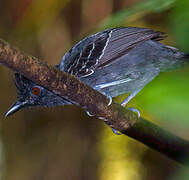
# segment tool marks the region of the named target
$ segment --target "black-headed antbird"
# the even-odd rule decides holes
[[[120,28],[108,29],[89,36],[80,41],[64,55],[59,65],[55,66],[59,69],[75,76],[88,85],[104,94],[108,95],[110,97],[114,97],[126,93],[131,93],[122,103],[123,107],[148,83],[157,76],[160,72],[179,67],[188,61],[188,55],[174,48],[160,43],[160,40],[164,39],[163,33],[146,28],[126,27]],[[24,107],[31,106],[55,106],[59,105],[72,104],[69,100],[58,96],[50,91],[38,85],[21,75],[17,73],[15,75],[15,83],[18,90],[18,97],[16,103],[12,106],[10,108],[6,114],[7,116]]]

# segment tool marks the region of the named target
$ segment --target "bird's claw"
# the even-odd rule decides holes
[[[113,133],[117,135],[121,135],[121,133],[117,130],[113,128],[112,129]]]
[[[104,95],[109,99],[108,106],[110,106],[112,102],[112,97],[107,93],[103,92]]]
[[[87,115],[91,117],[96,116],[92,114],[89,112],[89,111],[85,111]]]
[[[133,112],[136,112],[138,116],[138,118],[140,118],[140,114],[139,110],[138,110],[134,108],[126,108],[129,110]]]
[[[110,106],[112,102],[112,97],[108,95],[107,98],[108,96],[109,101],[108,106]]]

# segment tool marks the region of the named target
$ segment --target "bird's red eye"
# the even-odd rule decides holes
[[[40,92],[40,88],[36,87],[34,87],[33,89],[32,87],[32,92],[34,95],[38,95]]]

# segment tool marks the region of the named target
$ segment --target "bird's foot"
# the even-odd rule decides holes
[[[124,100],[121,104],[121,106],[125,107],[128,103],[134,96],[133,94],[135,93],[132,94]],[[139,110],[138,110],[134,108],[126,108],[129,110],[133,112],[136,112],[138,116],[138,118],[140,118],[140,114]]]

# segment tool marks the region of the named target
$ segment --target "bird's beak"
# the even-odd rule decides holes
[[[15,103],[10,107],[5,115],[5,118],[10,115],[11,115],[26,105],[26,103],[24,102],[16,101],[16,103]]]

